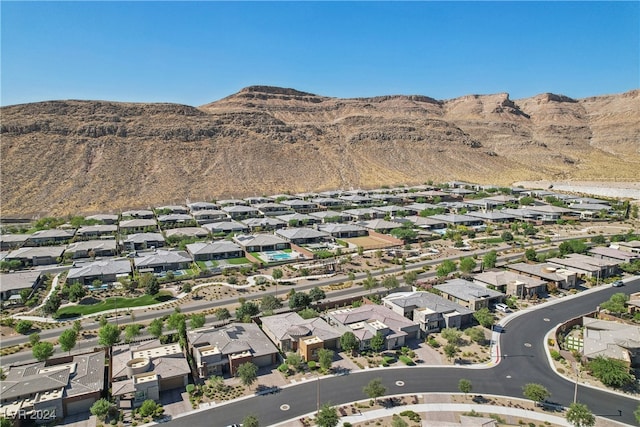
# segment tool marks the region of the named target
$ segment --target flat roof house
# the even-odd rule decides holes
[[[493,286],[498,290],[507,295],[515,296],[519,298],[531,298],[535,296],[541,297],[547,294],[546,281],[541,279],[520,274],[512,271],[500,270],[488,270],[474,276],[474,283],[484,286]]]
[[[469,324],[473,321],[473,315],[474,311],[467,308],[433,293],[429,292],[394,292],[383,298],[382,302],[384,306],[405,317],[418,323],[421,331],[423,335],[440,331],[443,328],[461,328]]]
[[[355,308],[349,308],[332,311],[324,316],[327,322],[334,327],[342,334],[348,331],[352,332],[360,342],[360,350],[370,348],[370,341],[378,332],[385,337],[384,348],[388,350],[404,346],[409,339],[419,338],[420,332],[418,323],[410,320],[386,307],[373,304],[368,304]]]
[[[576,286],[577,278],[576,273],[566,269],[560,268],[556,265],[546,263],[538,264],[521,263],[507,264],[506,269],[528,276],[535,277],[552,283],[556,286],[562,289],[574,288]]]
[[[18,248],[23,246],[29,236],[28,234],[0,234],[0,250],[9,250]]]
[[[10,368],[6,373],[6,379],[2,381],[0,388],[0,409],[6,418],[13,418],[24,412],[27,416],[38,410],[42,414],[50,414],[52,419],[60,419],[67,416],[88,412],[90,408],[101,396],[104,390],[105,366],[105,355],[103,351],[63,358],[14,367]]]
[[[192,256],[195,261],[204,261],[235,258],[239,258],[244,256],[244,250],[238,244],[225,240],[210,242],[204,243],[204,242],[188,244],[186,246],[186,250]]]
[[[340,332],[331,326],[321,318],[302,319],[296,312],[263,317],[261,318],[262,330],[283,353],[299,351],[306,361],[313,360],[317,360],[317,353],[320,348],[335,349],[339,349],[339,340],[341,336]]]
[[[113,283],[117,281],[119,277],[130,277],[132,269],[129,259],[123,259],[115,260],[111,259],[96,261],[84,264],[77,264],[69,270],[67,277],[68,283],[79,283],[83,285],[91,285],[96,279],[103,283]]]
[[[65,246],[43,246],[41,247],[22,247],[10,252],[4,259],[8,261],[13,260],[20,260],[24,266],[32,266],[56,264],[58,263],[58,259],[62,257],[65,249]]]
[[[288,228],[278,230],[274,233],[278,236],[294,244],[299,245],[319,243],[326,240],[331,240],[331,237],[329,233],[310,228]]]
[[[117,242],[112,239],[104,239],[100,240],[77,241],[68,245],[64,253],[65,257],[71,256],[71,258],[106,257],[115,256],[117,252]]]
[[[132,402],[132,407],[138,407],[147,399],[160,402],[160,393],[172,389],[184,389],[188,383],[188,377],[191,372],[188,362],[179,344],[177,343],[162,345],[159,340],[152,340],[136,345],[124,345],[114,347],[112,351],[112,362],[111,395],[117,398],[118,403],[123,399],[129,398]]]
[[[127,250],[132,251],[163,247],[165,244],[165,240],[161,233],[135,233],[126,236],[121,242],[122,246]]]
[[[201,378],[208,378],[213,375],[235,375],[237,369],[242,363],[251,362],[260,367],[266,367],[274,365],[277,361],[279,352],[275,346],[256,324],[238,323],[215,328],[205,328],[188,331],[187,338],[189,351],[193,357],[197,375]]]
[[[32,270],[27,270],[4,274],[0,274],[0,301],[4,301],[16,299],[20,302],[24,302],[19,296],[22,290],[27,289],[32,292],[40,286],[43,281],[43,277],[40,271]]]
[[[118,227],[116,224],[99,224],[97,225],[93,225],[80,227],[76,232],[75,237],[81,240],[89,240],[101,238],[104,236],[113,236],[117,233]]]
[[[434,288],[441,292],[442,297],[454,302],[474,311],[484,308],[488,308],[491,304],[499,302],[504,298],[504,294],[501,293],[463,279],[454,279],[446,281],[444,284],[435,285]]]
[[[272,234],[256,234],[252,235],[238,235],[234,237],[234,241],[235,241],[248,252],[261,252],[282,250],[291,248],[291,244],[287,240]]]
[[[39,246],[61,244],[70,242],[74,236],[76,230],[48,229],[50,230],[40,230],[35,232],[29,236],[24,244],[26,246]]]
[[[193,260],[187,252],[182,251],[157,250],[151,253],[141,253],[140,256],[133,259],[136,268],[139,272],[152,271],[156,273],[167,271],[173,271],[177,270],[188,269]]]

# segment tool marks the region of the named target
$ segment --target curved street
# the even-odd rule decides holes
[[[199,410],[174,419],[168,424],[178,427],[193,425],[209,425],[214,417],[216,425],[227,425],[240,422],[246,414],[255,414],[263,425],[270,425],[301,417],[316,410],[320,395],[320,404],[330,402],[333,406],[367,398],[361,389],[373,378],[381,378],[387,389],[387,395],[406,393],[415,394],[433,392],[458,393],[458,382],[462,377],[472,381],[474,393],[510,396],[522,398],[522,385],[532,382],[539,383],[550,389],[552,401],[568,406],[573,400],[575,384],[559,376],[552,371],[544,350],[544,338],[546,333],[560,323],[588,312],[617,292],[631,293],[640,291],[640,278],[635,278],[622,288],[603,287],[598,290],[537,307],[512,318],[506,325],[499,341],[501,359],[498,365],[486,368],[470,367],[421,367],[387,368],[359,371],[349,375],[330,377],[286,387],[276,394],[245,398],[205,410]],[[578,401],[586,404],[595,415],[630,425],[636,425],[633,413],[640,403],[639,399],[580,385],[578,389]],[[397,380],[404,382],[403,386],[396,385]]]

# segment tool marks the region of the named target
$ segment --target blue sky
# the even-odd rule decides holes
[[[1,105],[56,99],[84,99],[147,102],[174,102],[197,106],[231,95],[249,84],[282,86],[333,97],[359,97],[392,94],[420,94],[443,100],[465,95],[509,92],[513,100],[549,91],[577,98],[628,91],[640,87],[640,2],[206,2],[13,2],[1,1]]]

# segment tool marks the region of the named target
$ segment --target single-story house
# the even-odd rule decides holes
[[[51,421],[69,416],[88,412],[93,403],[101,398],[105,385],[105,354],[102,350],[97,352],[79,355],[71,357],[63,357],[53,360],[12,367],[8,370],[0,388],[0,410],[6,418],[16,418],[20,413],[22,418],[27,418],[37,410],[41,414],[47,413],[52,415]]]
[[[67,280],[70,283],[79,283],[85,285],[91,285],[96,279],[103,283],[111,283],[116,282],[119,277],[127,277],[131,275],[132,269],[129,259],[110,259],[106,260],[101,260],[82,264],[78,263],[68,271]]]
[[[207,229],[211,234],[215,234],[222,233],[226,234],[233,233],[241,233],[249,231],[249,227],[246,225],[240,222],[232,220],[233,221],[227,221],[208,223],[203,225],[203,228]]]
[[[226,205],[221,208],[222,211],[226,212],[229,217],[235,220],[240,220],[253,217],[257,217],[261,216],[259,211],[253,207],[242,205]]]
[[[188,244],[186,246],[187,252],[192,256],[195,261],[204,261],[224,259],[239,258],[244,256],[244,251],[238,244],[225,240],[218,241],[205,243],[203,242]]]
[[[317,360],[317,351],[322,348],[333,349],[339,349],[340,332],[331,326],[321,318],[304,319],[294,312],[275,315],[261,318],[262,330],[283,353],[300,351],[305,361],[313,360]]]
[[[484,221],[482,219],[468,215],[452,214],[438,214],[429,217],[434,220],[442,221],[452,226],[465,226],[470,227],[479,226],[483,225]]]
[[[298,245],[318,243],[327,240],[331,240],[331,237],[329,233],[311,228],[306,228],[290,228],[277,230],[275,234],[292,243]]]
[[[160,212],[163,214],[167,213],[172,214],[187,214],[189,209],[185,206],[177,205],[166,205],[168,206],[163,206],[155,208],[156,212]]]
[[[24,244],[26,246],[39,246],[60,244],[69,242],[73,239],[76,229],[69,230],[59,229],[50,229],[48,230],[40,230],[35,232],[29,236]]]
[[[276,216],[289,214],[294,212],[292,208],[286,205],[280,203],[272,202],[268,203],[258,204],[254,206],[259,210],[260,214],[261,213],[265,216]]]
[[[576,273],[578,277],[605,278],[616,274],[618,269],[618,263],[601,259],[583,254],[569,254],[563,258],[553,258],[547,259],[548,263],[552,264]]]
[[[160,227],[164,229],[164,228],[180,226],[192,226],[196,225],[196,221],[194,217],[188,214],[184,213],[173,213],[169,214],[163,215],[158,216],[157,220]]]
[[[560,268],[556,265],[552,265],[547,263],[537,264],[530,264],[523,262],[505,265],[507,269],[524,275],[541,279],[552,283],[559,288],[566,289],[576,287],[577,277],[576,273],[563,268]]]
[[[617,249],[613,247],[595,247],[590,249],[589,249],[588,253],[597,258],[608,260],[621,263],[628,263],[640,259],[640,253],[635,253],[628,251]]]
[[[467,216],[477,218],[481,220],[485,223],[502,223],[515,221],[516,217],[507,213],[504,213],[498,210],[491,210],[484,212],[476,211],[467,213]]]
[[[319,209],[317,204],[312,202],[298,199],[290,199],[281,201],[282,204],[290,208],[299,213],[308,213],[313,212]]]
[[[23,246],[29,236],[28,234],[0,234],[0,249],[2,251],[15,249]]]
[[[355,209],[350,209],[342,211],[342,213],[349,216],[351,220],[356,221],[361,221],[374,219],[379,218],[383,218],[385,215],[378,211],[376,211],[370,208],[357,208]]]
[[[309,214],[294,212],[294,213],[283,215],[279,215],[275,217],[283,221],[287,224],[291,224],[294,226],[308,225],[312,225],[321,222],[318,218]]]
[[[531,298],[535,295],[541,297],[547,294],[547,290],[546,281],[541,279],[520,274],[512,271],[500,270],[488,270],[474,276],[474,283],[484,286],[493,286],[497,290],[507,295],[515,296],[521,298]]]
[[[215,209],[202,209],[204,210],[193,211],[192,215],[196,222],[201,225],[206,224],[223,221],[230,220],[229,216],[224,211]]]
[[[353,224],[339,224],[327,223],[329,224],[319,225],[318,229],[331,235],[332,237],[340,239],[345,238],[350,238],[368,236],[369,232],[366,228]]]
[[[381,233],[387,233],[394,229],[400,228],[404,225],[402,223],[394,221],[389,221],[382,219],[372,219],[374,220],[362,221],[358,222],[357,225],[361,226],[368,229]]]
[[[111,394],[119,402],[128,395],[132,401],[133,407],[139,406],[147,399],[159,401],[161,392],[174,389],[184,389],[188,383],[188,377],[191,372],[188,362],[179,344],[177,343],[162,345],[159,340],[152,340],[135,345],[128,345],[117,346],[112,349],[112,361]]]
[[[620,251],[625,251],[640,255],[640,241],[638,240],[632,240],[634,241],[622,242],[618,242],[616,243]]]
[[[382,213],[384,217],[385,216],[389,215],[389,217],[394,217],[399,216],[403,217],[409,214],[415,214],[415,212],[408,212],[407,209],[401,206],[393,205],[385,205],[383,206],[372,207],[372,209]]]
[[[116,224],[98,224],[96,225],[84,226],[80,228],[76,231],[76,238],[83,240],[88,240],[100,238],[104,236],[113,236],[117,233],[118,227]]]
[[[467,308],[433,293],[429,292],[394,292],[383,298],[382,302],[384,306],[405,317],[418,323],[423,336],[432,333],[437,332],[444,328],[461,328],[473,322],[473,315],[474,311]]]
[[[568,215],[575,215],[575,211],[566,208],[550,205],[534,205],[527,208],[528,209],[535,212],[540,214],[540,220],[544,222],[554,222],[558,220],[563,216]]]
[[[150,210],[146,210],[142,209],[144,210],[131,210],[122,212],[121,217],[123,219],[127,218],[148,219],[153,219],[155,216],[154,212]]]
[[[246,252],[262,252],[289,249],[291,248],[291,244],[287,240],[272,234],[256,234],[252,235],[238,235],[234,237],[234,241],[244,248]]]
[[[206,379],[213,375],[220,375],[227,374],[233,376],[240,365],[249,361],[260,367],[266,367],[274,365],[278,360],[279,352],[277,348],[262,331],[258,325],[250,323],[234,323],[216,328],[205,328],[187,331],[187,338],[189,351],[193,358],[197,376]]]
[[[40,271],[34,270],[26,270],[5,274],[0,274],[0,301],[12,300],[17,297],[18,301],[23,302],[21,298],[19,298],[20,292],[26,289],[32,292],[37,289],[44,280],[43,276]]]
[[[410,339],[419,338],[420,332],[419,324],[406,318],[387,307],[373,304],[366,304],[359,307],[342,309],[329,312],[324,317],[328,324],[335,327],[342,334],[349,331],[355,335],[360,344],[360,350],[370,348],[370,341],[378,332],[385,337],[384,348],[388,350],[405,346]]]
[[[312,202],[323,208],[330,208],[334,207],[343,206],[347,204],[344,200],[341,200],[337,198],[331,197],[320,197],[312,199],[311,200]]]
[[[250,205],[258,205],[272,202],[274,201],[273,199],[269,197],[257,196],[252,196],[254,197],[249,197],[242,199]]]
[[[447,223],[441,220],[434,219],[433,217],[409,216],[402,219],[405,221],[409,221],[417,227],[427,230],[433,230],[444,229],[447,227]]]
[[[119,226],[120,233],[127,234],[148,232],[153,232],[158,230],[158,226],[155,219],[130,219],[120,221]]]
[[[158,233],[135,233],[126,236],[121,242],[121,244],[126,250],[133,251],[149,249],[163,247],[165,244],[165,240],[162,234]]]
[[[186,237],[201,238],[205,238],[209,236],[208,230],[202,227],[179,227],[181,228],[169,229],[165,230],[164,232],[167,239],[173,236]]]
[[[95,214],[97,215],[93,215],[87,216],[84,218],[87,220],[93,220],[98,221],[103,224],[110,225],[117,225],[119,217],[118,215],[112,214]]]
[[[148,253],[140,253],[138,257],[133,258],[136,269],[140,272],[152,270],[154,273],[158,273],[166,271],[173,271],[177,270],[188,269],[193,261],[191,257],[186,251],[155,250],[154,252]]]
[[[99,240],[78,241],[68,245],[64,253],[65,257],[70,256],[67,254],[71,254],[71,258],[106,257],[111,256],[115,256],[117,252],[117,242],[113,239],[103,239]]]
[[[448,300],[459,304],[471,310],[476,311],[482,308],[487,308],[492,304],[502,301],[505,295],[501,293],[463,279],[453,279],[447,281],[443,284],[435,285],[434,289],[440,291],[442,297]]]
[[[268,231],[280,229],[286,227],[288,223],[280,219],[272,217],[267,217],[260,218],[249,218],[242,221],[252,232],[263,231]]]
[[[640,326],[627,324],[611,321],[596,319],[587,317],[583,317],[583,355],[588,359],[592,359],[601,356],[620,360],[632,366],[637,366],[640,362]]]
[[[41,247],[22,247],[10,252],[4,259],[7,261],[16,260],[20,260],[24,266],[32,266],[57,264],[62,257],[65,249],[65,246],[43,246]]]
[[[218,209],[218,205],[214,203],[208,202],[193,202],[195,203],[191,203],[187,204],[187,206],[192,214],[193,214],[198,211],[207,210],[216,210]]]
[[[375,202],[373,199],[369,197],[357,194],[351,194],[349,195],[343,195],[338,198],[349,204],[353,206],[369,205]]]

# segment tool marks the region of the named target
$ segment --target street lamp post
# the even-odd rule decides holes
[[[576,378],[574,389],[574,397],[573,402],[576,403],[577,401],[577,395],[579,379],[580,374],[581,370],[580,370],[578,362],[576,360],[575,364]]]

